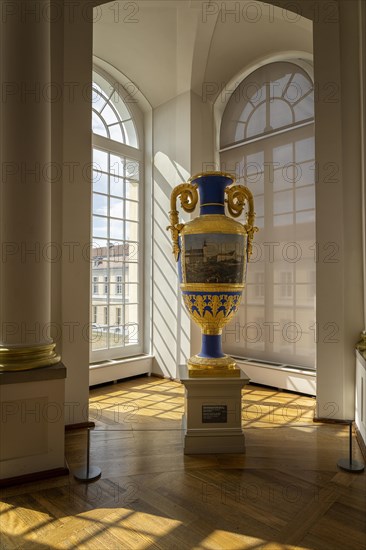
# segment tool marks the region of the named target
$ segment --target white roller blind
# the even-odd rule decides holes
[[[315,186],[313,102],[311,79],[300,69],[291,63],[273,63],[255,72],[243,81],[229,102],[223,116],[221,131],[221,170],[237,173],[238,183],[247,184],[254,196],[257,225],[260,231],[256,233],[252,259],[248,266],[247,283],[240,310],[223,335],[224,348],[227,353],[242,357],[249,357],[269,362],[282,363],[314,368],[316,340],[315,309],[315,281],[316,259],[315,228]]]

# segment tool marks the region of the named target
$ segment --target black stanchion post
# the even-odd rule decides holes
[[[86,465],[81,468],[77,469],[73,474],[76,479],[83,481],[92,481],[100,477],[101,473],[101,468],[94,466],[90,466],[90,428],[88,428],[87,433],[87,450]]]
[[[349,458],[342,458],[338,460],[337,465],[342,469],[346,471],[353,472],[362,472],[364,469],[364,464],[358,462],[352,459],[352,426],[353,422],[351,419],[349,422]]]

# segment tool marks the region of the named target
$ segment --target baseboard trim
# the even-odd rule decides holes
[[[0,488],[3,488],[15,485],[33,482],[55,477],[67,475],[69,474],[69,469],[66,467],[58,468],[26,474],[9,478],[0,479]]]
[[[361,451],[363,457],[366,462],[366,446],[361,434],[356,424],[354,424],[355,432],[357,441]]]
[[[89,422],[84,422],[72,424],[69,424],[65,425],[65,431],[77,430],[79,429],[90,428],[94,428],[95,426],[95,422],[91,421],[87,421]]]
[[[324,417],[314,417],[312,422],[319,423],[338,424],[349,425],[350,421],[348,420],[339,419],[335,419]]]

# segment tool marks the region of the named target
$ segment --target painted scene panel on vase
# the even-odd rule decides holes
[[[242,284],[244,281],[246,262],[246,249],[245,244],[246,236],[237,234],[206,233],[204,234],[190,234],[184,236],[184,273],[183,277],[186,283],[192,283],[231,284],[235,283]]]

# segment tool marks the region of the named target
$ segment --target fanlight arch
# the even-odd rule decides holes
[[[138,136],[133,118],[124,97],[129,98],[124,88],[116,83],[111,84],[101,75],[94,71],[93,74],[92,97],[92,129],[93,133],[101,136],[135,148],[139,148],[139,143]]]
[[[220,147],[224,148],[261,136],[282,130],[293,126],[312,121],[314,116],[314,95],[313,84],[308,74],[301,68],[292,63],[286,62],[274,62],[260,67],[241,82],[232,95],[225,109],[222,120],[220,136]]]

